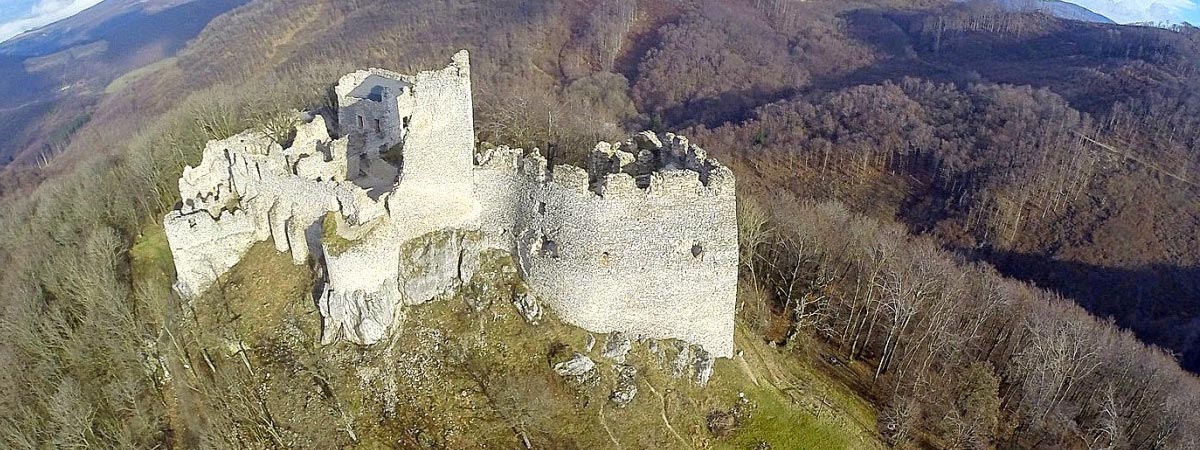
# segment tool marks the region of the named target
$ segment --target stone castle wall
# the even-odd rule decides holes
[[[640,184],[633,174],[594,168],[591,174],[573,166],[558,166],[549,171],[542,156],[504,148],[482,155],[475,176],[476,195],[483,205],[483,230],[489,245],[514,252],[523,277],[533,291],[567,321],[596,332],[621,331],[652,338],[673,338],[699,344],[717,357],[731,357],[738,261],[734,180],[729,170],[714,163],[700,171],[657,164],[642,171]],[[633,165],[637,160],[633,154],[601,143],[596,158],[624,159]],[[652,164],[675,147],[660,145],[642,158]],[[685,141],[678,140],[685,152],[689,147]],[[630,140],[625,148],[637,146]]]
[[[207,143],[200,166],[185,168],[179,183],[182,200],[179,207],[166,216],[164,224],[176,263],[178,276],[176,289],[187,295],[196,295],[206,290],[256,242],[272,239],[278,251],[291,251],[294,263],[303,263],[317,246],[314,223],[326,212],[338,210],[340,205],[367,199],[350,186],[333,180],[330,174],[340,170],[338,160],[326,161],[328,155],[320,147],[337,148],[324,130],[325,121],[318,117],[299,127],[296,134],[306,140],[286,151],[263,133],[245,132],[227,139]],[[311,179],[298,175],[296,167],[305,167]],[[324,138],[313,137],[324,133]]]
[[[338,238],[356,241],[350,248],[323,252],[328,274],[326,292],[319,301],[326,324],[325,342],[342,337],[358,343],[371,343],[383,337],[401,312],[402,306],[423,303],[440,296],[464,281],[458,266],[461,255],[450,265],[445,258],[421,260],[424,271],[405,270],[400,260],[413,257],[405,250],[419,250],[432,254],[463,252],[446,248],[408,249],[406,244],[440,230],[478,228],[480,205],[473,195],[470,175],[474,143],[469,60],[465,51],[457,53],[447,68],[407,76],[377,69],[359,71],[343,77],[335,89],[341,106],[341,131],[352,141],[364,141],[369,155],[401,144],[404,157],[398,181],[378,200],[385,205],[386,216],[376,222],[338,216]],[[364,94],[362,87],[374,85],[380,99],[393,103],[380,107],[377,101],[355,97]],[[374,119],[379,119],[384,132],[374,130]],[[429,285],[446,287],[441,290],[415,288]],[[359,128],[358,116],[363,115],[366,129]]]
[[[680,136],[642,133],[624,142],[598,145],[587,170],[569,166],[549,167],[540,155],[502,147],[475,155],[469,60],[461,51],[446,68],[410,76],[373,68],[349,74],[335,88],[340,103],[336,123],[316,113],[298,127],[295,140],[285,149],[261,132],[246,132],[224,140],[210,142],[199,165],[186,168],[180,180],[181,205],[164,219],[179,275],[176,288],[185,298],[202,294],[256,242],[272,239],[277,250],[290,252],[296,265],[312,260],[325,267],[325,290],[318,303],[324,322],[323,341],[346,339],[366,345],[384,338],[407,306],[450,296],[471,281],[483,249],[502,249],[512,253],[531,292],[569,322],[595,332],[621,331],[652,338],[675,338],[701,345],[715,356],[731,357],[738,260],[733,174]]]

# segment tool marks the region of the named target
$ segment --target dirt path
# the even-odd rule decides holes
[[[662,402],[661,418],[669,431],[682,443],[685,448],[692,448],[688,441],[681,436],[674,428],[671,424],[667,416],[667,410],[666,412],[667,405],[666,398],[660,393],[647,381],[646,384],[650,391],[660,398]]]
[[[767,381],[771,386],[783,392],[779,385],[785,380],[773,370],[772,366],[760,352],[757,346],[753,345],[744,345],[745,350],[743,352],[749,351],[756,358],[758,362],[767,372],[770,377]],[[752,380],[756,385],[760,385],[753,371],[753,369],[743,356],[739,358],[739,365],[744,366],[744,370],[750,374]],[[743,339],[747,340],[754,339],[754,337],[747,335],[745,331],[740,329],[737,331],[743,335]]]
[[[745,356],[737,358],[739,365],[755,381],[755,366],[766,372],[764,380],[767,386],[794,405],[804,404],[811,408],[818,419],[834,420],[830,423],[845,425],[852,424],[856,425],[860,433],[868,433],[872,426],[859,420],[857,416],[840,404],[836,404],[823,393],[811,391],[814,386],[802,378],[775,364],[762,352],[766,350],[750,341],[743,341],[748,343],[741,346]],[[753,336],[739,329],[738,332],[744,340],[753,340]],[[864,443],[863,436],[856,433],[860,441]],[[752,357],[752,361],[747,361],[746,357]]]
[[[600,422],[614,446],[619,449],[622,448],[620,444],[616,438],[614,434],[608,425],[606,417],[604,415],[604,411],[605,403],[601,403],[599,410],[599,416]]]
[[[745,359],[744,354],[736,357],[736,359],[738,366],[749,378],[755,386],[760,386],[758,379],[752,368]]]

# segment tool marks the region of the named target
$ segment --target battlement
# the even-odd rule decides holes
[[[713,197],[734,195],[734,178],[730,170],[716,161],[708,158],[705,150],[688,142],[684,136],[666,133],[665,145],[654,132],[644,131],[618,143],[599,142],[592,151],[587,170],[567,165],[556,165],[551,169],[537,148],[528,153],[522,149],[503,146],[480,151],[476,156],[476,170],[507,171],[524,176],[535,182],[551,182],[569,190],[588,191],[602,198],[630,198],[638,196]]]
[[[701,187],[711,190],[714,195],[732,187],[731,172],[715,160],[709,159],[705,150],[689,143],[686,137],[667,132],[662,139],[652,131],[643,131],[624,141],[613,144],[601,142],[594,148],[589,163],[589,175],[595,192],[603,194],[607,191],[622,193],[632,192],[623,183],[625,178],[608,176],[614,174],[626,174],[634,179],[636,187],[653,191],[657,188],[678,192],[694,189],[701,191],[690,181],[694,173]]]
[[[476,169],[510,172],[524,176],[533,181],[542,182],[550,179],[551,175],[547,159],[541,155],[540,150],[536,148],[529,152],[519,148],[511,148],[507,146],[501,146],[496,148],[486,149],[476,154]]]

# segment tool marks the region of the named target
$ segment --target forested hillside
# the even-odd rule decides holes
[[[1189,369],[1200,370],[1200,203],[1196,202],[1200,136],[1200,33],[1190,28],[1170,30],[1086,23],[1000,10],[983,2],[915,1],[672,1],[668,0],[522,1],[254,0],[214,20],[177,58],[102,98],[52,165],[7,174],[0,206],[0,333],[0,414],[8,447],[347,447],[404,430],[402,447],[515,447],[522,443],[587,448],[613,441],[687,447],[660,425],[692,423],[700,446],[747,448],[761,442],[789,449],[785,436],[845,435],[830,448],[872,448],[862,433],[904,448],[1198,448],[1200,391]],[[455,409],[453,401],[385,408],[347,381],[346,368],[385,356],[367,351],[345,361],[328,358],[337,351],[312,345],[311,271],[286,271],[263,257],[199,305],[182,305],[169,292],[170,262],[156,221],[178,196],[174,184],[184,164],[194,164],[205,141],[259,125],[288,110],[327,104],[329,83],[351,69],[370,66],[406,71],[439,66],[458,48],[470,49],[479,141],[542,148],[557,162],[578,162],[594,142],[637,130],[682,131],[736,171],[740,190],[743,270],[739,299],[739,345],[747,354],[717,366],[727,385],[707,394],[687,389],[641,400],[688,406],[626,430],[599,428],[605,413],[559,385],[541,385],[546,399],[520,390],[518,383],[475,384],[463,401],[487,410],[448,430],[428,418]],[[481,369],[498,355],[457,341],[446,375],[463,383],[504,377]],[[712,425],[743,388],[765,413],[718,427]],[[536,352],[563,342],[527,341],[526,333],[502,329],[487,335]],[[546,368],[502,359],[500,364],[543,383]],[[465,311],[439,321],[445,330],[475,329]],[[472,441],[464,431],[506,430],[501,441]]]
[[[771,188],[787,188],[798,194],[839,199],[872,216],[899,219],[916,232],[933,234],[944,244],[997,265],[1003,272],[1067,294],[1101,317],[1111,317],[1148,340],[1180,351],[1185,366],[1197,368],[1196,325],[1198,234],[1197,179],[1191,169],[1196,163],[1195,60],[1197,34],[1191,29],[1176,32],[1139,28],[1117,28],[1023,16],[977,19],[969,11],[953,10],[936,14],[860,11],[845,15],[851,29],[869,30],[881,61],[848,77],[756,109],[752,120],[706,127],[702,134],[767,179]]]

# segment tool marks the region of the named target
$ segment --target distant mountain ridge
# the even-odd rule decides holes
[[[1086,22],[1110,24],[1115,24],[1116,22],[1083,6],[1059,0],[994,0],[1006,9],[1022,11],[1039,11],[1058,18]]]
[[[139,14],[149,14],[196,0],[105,0],[77,14],[38,28],[27,31],[0,44],[0,53],[18,57],[41,56],[96,39],[114,28],[122,22],[121,18],[131,18]]]
[[[104,0],[98,4],[66,19],[26,32],[0,44],[0,168],[16,160],[28,163],[47,158],[58,148],[65,146],[76,129],[88,120],[91,108],[112,81],[131,71],[171,57],[202,30],[215,17],[244,4],[249,0]]]

